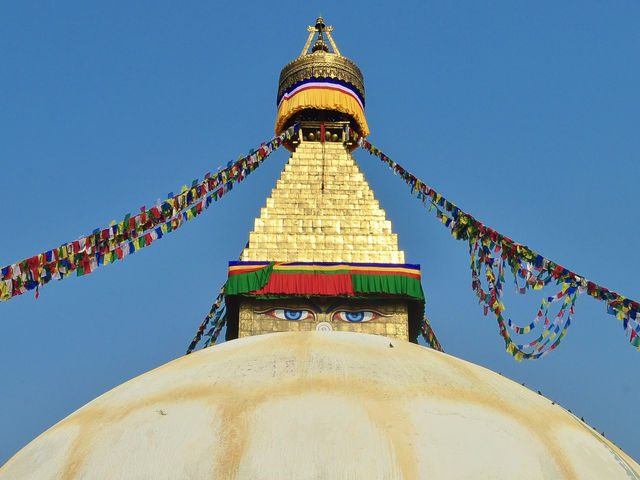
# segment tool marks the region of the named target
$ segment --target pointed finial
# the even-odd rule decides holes
[[[329,51],[328,45],[324,42],[323,33],[325,29],[325,25],[321,16],[319,15],[316,22],[315,29],[318,33],[317,39],[312,49],[312,53],[321,50],[325,52]]]
[[[318,38],[313,47],[311,53],[318,51],[329,52],[329,48],[324,39],[324,35],[326,34],[334,54],[341,56],[340,52],[337,47],[331,35],[333,28],[332,26],[326,26],[321,15],[319,15],[314,26],[308,26],[307,29],[309,35],[300,55],[301,56],[310,54],[309,49],[314,36],[318,33]]]

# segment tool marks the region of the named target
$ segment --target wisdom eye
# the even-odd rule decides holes
[[[303,320],[311,318],[314,318],[313,312],[306,310],[282,309],[273,309],[263,313],[279,319],[295,321]]]
[[[382,315],[372,311],[338,311],[334,313],[333,318],[343,321],[350,322],[367,322],[374,319],[380,318]]]

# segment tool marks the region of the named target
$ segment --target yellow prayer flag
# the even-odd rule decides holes
[[[3,300],[8,300],[11,298],[9,292],[8,287],[5,281],[0,280],[0,300],[5,301]]]

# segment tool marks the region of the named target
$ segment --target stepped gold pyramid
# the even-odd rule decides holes
[[[302,141],[297,146],[259,217],[255,219],[254,230],[250,233],[248,247],[242,252],[241,261],[309,262],[355,262],[404,263],[404,252],[398,249],[397,234],[392,233],[391,224],[345,144],[340,141]]]

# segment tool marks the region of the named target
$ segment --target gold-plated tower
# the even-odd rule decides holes
[[[423,307],[422,298],[386,287],[395,281],[389,278],[404,269],[405,255],[399,248],[397,236],[350,152],[356,146],[351,135],[354,131],[363,137],[369,133],[364,113],[364,83],[362,74],[354,62],[340,54],[331,35],[332,28],[319,16],[315,25],[307,27],[309,34],[300,56],[282,68],[278,87],[276,133],[295,123],[300,125],[298,136],[286,145],[293,152],[254,226],[239,260],[259,270],[273,268],[266,283],[226,298],[230,314],[226,338],[242,337],[280,331],[338,330],[382,335],[403,340],[415,340]],[[357,290],[351,282],[360,282],[355,278],[380,276],[372,290]],[[396,273],[380,273],[382,264],[398,264]],[[272,281],[279,284],[276,290],[264,290]],[[250,262],[265,262],[261,268]],[[282,273],[289,267],[290,277]],[[351,270],[364,273],[350,275]]]

